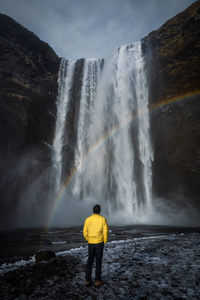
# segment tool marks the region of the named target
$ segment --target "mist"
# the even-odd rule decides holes
[[[101,214],[107,218],[109,225],[123,226],[128,225],[155,225],[186,226],[193,227],[200,226],[200,215],[189,199],[185,199],[180,195],[174,195],[169,198],[152,198],[152,207],[147,209],[142,210],[138,213],[133,213],[132,211],[128,211],[122,207],[120,209],[112,208],[110,210],[101,197],[87,197],[78,202],[69,191],[75,180],[76,174],[67,187],[58,198],[59,191],[56,196],[55,190],[49,188],[49,184],[45,187],[45,182],[48,182],[52,175],[52,169],[48,168],[36,179],[32,180],[30,184],[24,188],[20,187],[20,201],[12,210],[10,214],[1,218],[0,228],[23,228],[42,227],[46,228],[57,227],[83,226],[85,219],[92,214],[93,206],[97,203],[101,205]],[[27,172],[27,166],[33,159],[36,166],[39,162],[29,155],[20,162],[18,167],[13,172],[13,177],[19,178],[21,175],[26,176]],[[20,184],[16,182],[16,186]]]

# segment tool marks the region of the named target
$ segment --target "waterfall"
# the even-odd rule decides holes
[[[75,63],[74,61],[68,61],[64,59],[62,59],[60,67],[58,77],[58,87],[57,110],[57,119],[56,123],[55,136],[53,146],[53,159],[54,167],[55,189],[57,192],[61,184],[62,164],[62,160],[63,152],[62,154],[63,141],[64,131],[66,118],[67,108],[69,103],[70,95],[70,88],[73,80],[73,76]]]
[[[63,158],[71,149],[71,141],[63,152],[63,138],[68,135],[69,129],[66,120],[69,108],[69,102],[74,101],[76,115],[71,126],[74,147],[72,156],[74,173],[66,189],[67,197],[73,199],[74,203],[80,202],[88,204],[101,203],[108,214],[119,211],[134,216],[145,215],[152,205],[152,182],[151,165],[153,158],[153,154],[149,132],[150,126],[148,108],[148,88],[146,76],[144,56],[142,56],[141,43],[137,43],[122,46],[106,60],[90,59],[84,60],[79,78],[81,85],[79,93],[74,92],[74,81],[77,77],[73,75],[78,72],[76,68],[76,62],[62,60],[59,75],[59,91],[57,105],[57,118],[55,138],[53,147],[54,151],[53,161],[57,188],[61,185],[62,168],[68,168],[69,164],[63,165]]]
[[[87,174],[82,167],[82,162],[86,154],[90,148],[93,142],[91,137],[93,136],[92,131],[93,121],[92,121],[94,113],[94,104],[97,88],[98,81],[100,74],[101,64],[101,60],[93,59],[88,59],[85,63],[84,73],[81,92],[80,107],[79,119],[78,123],[77,134],[77,147],[75,150],[75,165],[78,171],[75,179],[75,183],[73,187],[73,194],[79,196],[80,196],[80,187],[83,191],[86,188],[88,183],[86,182]],[[83,172],[85,173],[85,177],[83,177]],[[84,192],[85,197],[87,192]],[[83,183],[83,179],[85,182]]]

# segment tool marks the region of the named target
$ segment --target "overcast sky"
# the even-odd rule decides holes
[[[0,12],[6,14],[14,19],[22,25],[33,32],[42,40],[48,43],[54,50],[58,56],[75,60],[79,58],[106,58],[120,46],[126,44],[138,41],[142,38],[149,34],[152,30],[156,30],[172,17],[179,13],[196,1],[194,0],[0,0]]]

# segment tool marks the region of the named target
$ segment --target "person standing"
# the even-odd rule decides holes
[[[102,260],[103,254],[104,244],[107,243],[108,239],[109,230],[106,218],[100,215],[101,209],[100,205],[96,204],[93,208],[93,214],[85,220],[83,231],[83,235],[86,240],[87,240],[88,244],[88,260],[86,266],[86,272],[85,285],[90,287],[91,283],[91,275],[94,258],[96,257],[95,280],[95,286],[97,287],[101,286],[104,282],[101,279]]]

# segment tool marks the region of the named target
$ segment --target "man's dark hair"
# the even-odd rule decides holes
[[[93,209],[93,213],[99,214],[101,211],[101,209],[100,204],[99,206],[98,204],[94,206]]]

